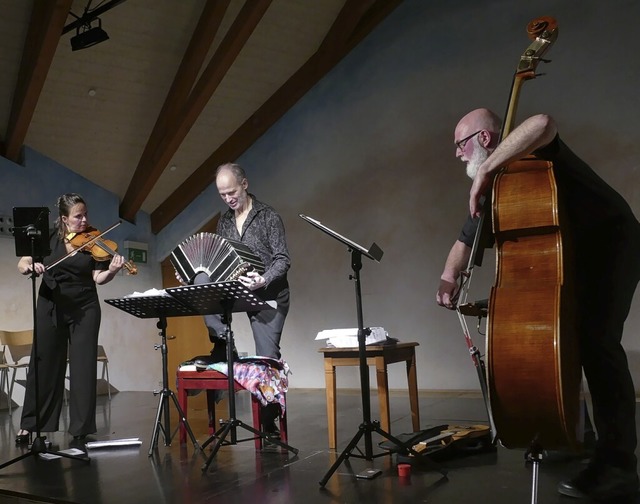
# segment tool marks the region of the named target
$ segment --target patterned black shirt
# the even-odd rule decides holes
[[[219,219],[216,233],[222,237],[240,241],[248,246],[261,259],[265,266],[265,271],[263,275],[268,293],[275,295],[283,289],[288,288],[287,273],[290,266],[290,258],[286,242],[284,224],[279,214],[271,207],[259,201],[253,195],[249,194],[252,199],[252,207],[243,225],[241,235],[237,230],[234,210],[228,209]]]

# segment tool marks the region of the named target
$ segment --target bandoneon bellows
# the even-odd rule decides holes
[[[256,271],[261,274],[264,272],[264,266],[261,260],[251,249],[241,242],[225,238],[213,233],[201,232],[189,237],[176,247],[171,254],[170,260],[175,269],[178,280],[184,284],[190,284],[198,273],[203,272],[209,276],[212,282],[218,282],[235,280],[249,271]]]

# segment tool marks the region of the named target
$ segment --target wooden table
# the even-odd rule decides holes
[[[387,365],[398,362],[406,362],[406,368],[413,429],[416,433],[420,428],[418,394],[415,355],[415,347],[420,345],[416,342],[410,342],[376,346],[366,346],[366,360],[368,366],[375,366],[377,380],[381,428],[390,434],[390,421]],[[330,449],[335,449],[337,445],[336,390],[336,384],[335,367],[340,366],[360,366],[358,347],[353,348],[322,348],[317,351],[324,354],[329,445]]]

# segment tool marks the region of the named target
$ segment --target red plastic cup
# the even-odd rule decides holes
[[[406,463],[401,463],[397,465],[398,473],[399,477],[407,478],[410,477],[411,473],[411,465]]]

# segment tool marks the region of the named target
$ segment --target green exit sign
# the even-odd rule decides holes
[[[128,259],[135,263],[142,264],[147,264],[147,251],[142,249],[128,248]]]

